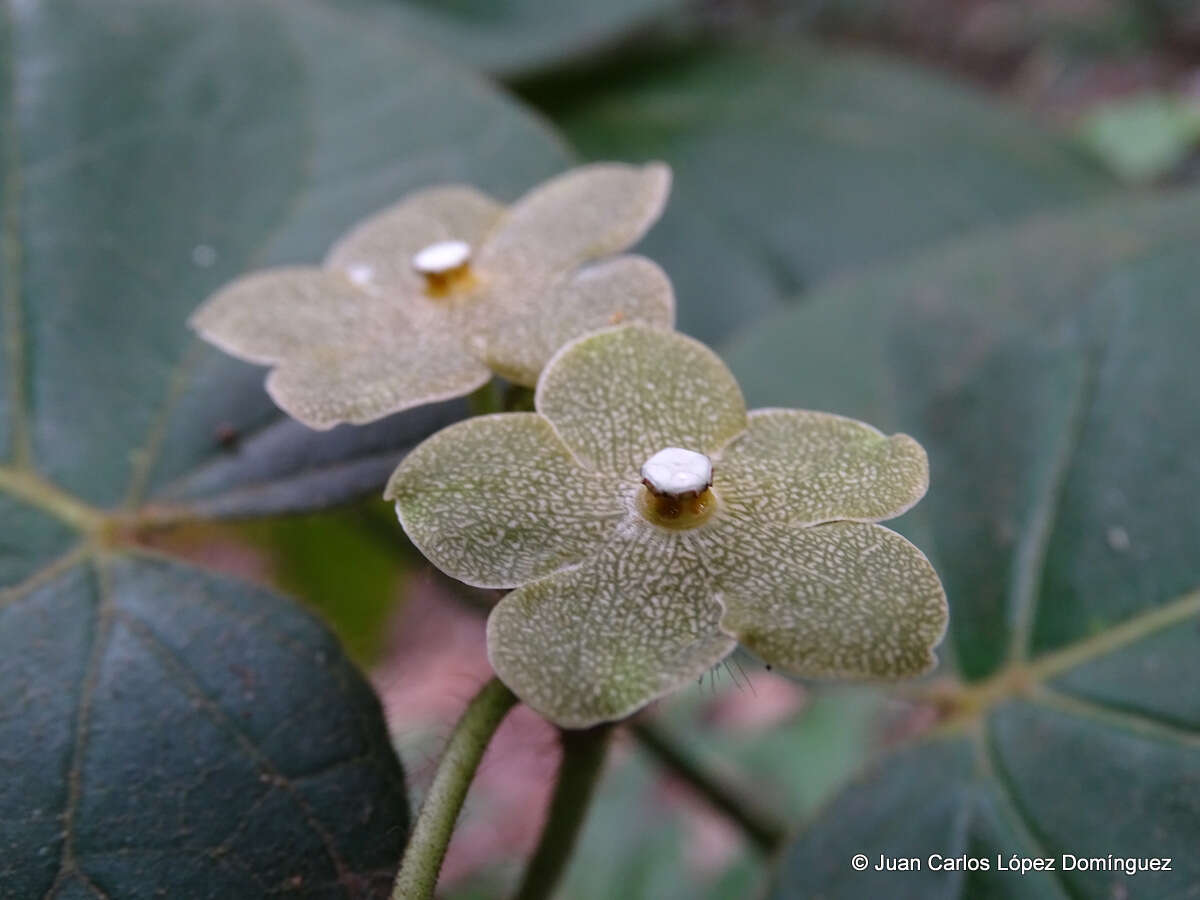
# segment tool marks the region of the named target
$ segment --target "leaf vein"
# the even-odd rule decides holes
[[[142,645],[154,655],[211,721],[231,736],[243,754],[272,779],[273,783],[287,791],[303,813],[307,825],[319,839],[340,880],[349,876],[349,870],[337,849],[330,832],[316,817],[310,805],[296,789],[291,780],[281,772],[259,744],[236,723],[205,690],[192,671],[172,647],[162,642],[148,625],[127,612],[121,611],[121,620]]]
[[[1081,697],[1066,691],[1041,685],[1031,697],[1037,704],[1055,711],[1087,719],[1112,728],[1132,733],[1140,737],[1162,740],[1182,745],[1192,750],[1200,750],[1200,731],[1184,727],[1146,711],[1119,706],[1093,699]]]
[[[0,589],[0,609],[26,597],[43,585],[87,559],[90,549],[89,544],[85,542],[76,545],[70,550],[36,571],[20,582],[12,586]]]
[[[1053,856],[1047,849],[1045,842],[1036,825],[1018,801],[1010,774],[1003,768],[996,752],[994,737],[985,719],[974,735],[981,764],[995,790],[998,808],[1025,844],[1034,851],[1034,855],[1041,858]],[[1055,869],[1052,874],[1061,894],[1071,900],[1085,900],[1084,894],[1074,888],[1065,880],[1061,871]]]
[[[1008,655],[1011,662],[1027,660],[1050,541],[1053,536],[1058,512],[1072,466],[1081,444],[1085,425],[1094,399],[1096,377],[1100,367],[1099,353],[1094,350],[1086,353],[1083,371],[1076,388],[1071,409],[1053,461],[1047,484],[1033,510],[1031,522],[1017,549],[1014,561],[1015,574],[1011,598],[1012,632]]]
[[[90,725],[92,698],[102,659],[111,631],[113,608],[107,578],[98,561],[93,560],[94,585],[97,598],[95,620],[92,631],[87,664],[80,682],[80,698],[76,714],[74,741],[67,776],[67,801],[62,815],[63,827],[63,845],[57,875],[45,895],[45,900],[51,900],[69,877],[79,875],[74,846],[74,821],[78,811],[83,789],[82,771]]]

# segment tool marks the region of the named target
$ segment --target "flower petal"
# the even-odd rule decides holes
[[[487,276],[524,285],[568,271],[581,264],[619,252],[637,242],[663,212],[670,186],[670,169],[660,162],[641,166],[610,163],[581,166],[539,185],[514,204],[481,251],[478,268]]]
[[[424,278],[413,269],[412,260],[416,253],[434,243],[450,240],[464,241],[477,253],[504,214],[504,206],[472,187],[451,185],[418,192],[362,222],[339,240],[328,253],[325,263],[327,268],[342,270],[367,289],[399,299],[418,309],[436,314],[445,304],[426,298]]]
[[[466,352],[457,337],[419,332],[401,305],[362,290],[340,273],[309,268],[285,268],[252,274],[237,280],[210,299],[194,313],[190,324],[207,340],[234,356],[256,363],[278,365],[267,379],[267,390],[278,405],[297,420],[315,429],[326,429],[343,422],[363,424],[407,408],[468,393],[491,378],[489,369]]]
[[[539,374],[558,349],[571,340],[592,331],[623,322],[638,322],[670,328],[674,320],[674,295],[670,281],[660,267],[644,257],[622,256],[583,267],[561,286],[532,296],[524,294],[497,296],[494,301],[477,307],[479,331],[472,339],[471,347],[493,370],[509,380],[529,386],[535,385]]]
[[[361,291],[342,274],[309,267],[288,267],[255,272],[235,280],[211,297],[194,312],[189,323],[202,337],[226,352],[244,360],[261,364],[277,363],[318,343],[339,345],[354,341],[361,330],[363,320],[378,326],[407,328],[407,320],[402,312],[391,313],[391,308]]]
[[[458,341],[409,329],[376,330],[370,322],[362,322],[358,342],[330,343],[309,347],[281,363],[267,378],[266,389],[277,405],[298,421],[320,431],[342,423],[365,424],[408,408],[466,395],[492,378],[489,369],[466,353]]]
[[[621,718],[698,677],[734,650],[735,642],[719,630],[721,607],[714,597],[708,567],[711,536],[703,530],[669,533],[633,519],[593,558],[512,592],[494,608],[488,621],[488,653],[496,674],[527,704],[560,726],[576,728]]]
[[[722,599],[727,609],[721,625],[766,662],[806,677],[891,678],[921,674],[936,662],[932,651],[944,635],[948,615],[945,593],[935,572],[923,554],[899,534],[876,524],[840,522],[808,528],[740,527],[739,564],[721,577]]]
[[[538,411],[548,418],[572,452],[590,466],[621,477],[637,479],[641,464],[660,450],[672,445],[711,456],[746,427],[745,405],[738,385],[722,361],[705,345],[678,333],[634,324],[597,332],[567,344],[548,365],[538,384],[535,401]]]
[[[532,413],[511,413],[478,417],[448,427],[419,445],[395,470],[384,496],[393,500],[405,531],[421,552],[442,571],[466,583],[484,587],[513,587],[577,562],[591,554],[604,542],[627,511],[617,488],[577,465],[545,419]]]
[[[876,521],[897,516],[913,506],[924,494],[928,486],[928,461],[922,446],[906,434],[886,436],[873,427],[853,419],[821,412],[780,409],[752,410],[746,432],[726,448],[714,465],[715,488],[724,502],[742,514],[794,525],[806,525],[835,520]]]

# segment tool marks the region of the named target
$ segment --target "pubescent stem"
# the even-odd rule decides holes
[[[788,825],[729,778],[701,766],[696,760],[680,749],[672,739],[653,724],[643,720],[632,722],[631,728],[641,745],[677,777],[686,783],[702,796],[718,811],[727,816],[739,825],[751,843],[767,856],[771,856],[779,850],[789,834]]]
[[[538,846],[531,857],[514,900],[545,900],[552,896],[575,846],[603,766],[614,725],[606,724],[584,730],[561,730],[562,758],[556,784]]]
[[[392,900],[428,900],[433,897],[443,859],[466,794],[483,754],[500,723],[517,700],[514,694],[494,676],[472,699],[458,722],[440,759],[434,780],[423,803],[403,857],[392,891]]]

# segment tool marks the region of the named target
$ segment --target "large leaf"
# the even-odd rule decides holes
[[[379,488],[405,447],[458,412],[448,407],[318,436],[283,420],[260,387],[264,371],[235,363],[194,343],[183,323],[207,293],[247,267],[317,258],[348,224],[413,188],[445,180],[476,182],[504,197],[513,195],[566,163],[563,147],[537,120],[467,72],[344,17],[304,2],[49,1],[0,4],[0,666],[0,896],[119,896],[258,897],[277,891],[316,897],[369,895],[386,884],[408,827],[402,773],[387,741],[378,703],[330,635],[304,613],[276,597],[185,565],[145,557],[137,537],[164,514],[189,518],[318,506]]]
[[[580,0],[448,0],[326,0],[365,16],[370,16],[379,26],[396,29],[415,41],[428,42],[440,50],[488,71],[515,74],[540,69],[606,48],[631,31],[635,31],[686,5],[685,0],[607,0],[603,3]]]
[[[849,870],[849,855],[999,852],[1041,856],[1175,856],[1173,873],[1139,875],[1075,870],[1025,882],[1005,873],[942,876],[936,883],[892,877],[892,889],[916,896],[1026,896],[1036,888],[1049,896],[1109,896],[1117,883],[1133,896],[1180,896],[1200,879],[1200,788],[1200,695],[1194,690],[1200,657],[1200,456],[1200,387],[1194,369],[1200,322],[1200,192],[1108,209],[1066,219],[1037,222],[843,283],[762,327],[729,353],[751,402],[830,408],[912,433],[929,449],[932,488],[915,521],[948,590],[958,682],[942,689],[940,702],[949,709],[945,742],[919,745],[834,806],[795,848],[778,896],[810,896],[818,879],[824,896],[863,896],[873,883]]]
[[[257,898],[278,892],[315,898],[385,895],[409,824],[404,782],[373,693],[325,628],[289,601],[177,563],[140,556],[117,558],[100,555],[61,570],[38,585],[4,597],[0,610],[0,754],[6,775],[0,787],[0,897],[151,896]]]
[[[557,80],[532,89],[584,155],[597,158],[662,159],[675,167],[674,191],[667,213],[642,246],[647,254],[663,264],[677,286],[680,327],[708,341],[722,341],[736,325],[781,303],[798,289],[826,276],[877,259],[903,255],[930,242],[984,225],[1018,219],[1036,210],[1075,204],[1098,195],[1105,183],[1090,166],[1003,106],[911,67],[855,55],[825,53],[795,45],[769,51],[730,51],[657,59],[647,68],[605,73],[593,83],[564,90]]]

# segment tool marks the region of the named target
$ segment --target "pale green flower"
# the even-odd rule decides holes
[[[907,435],[886,436],[862,422],[826,413],[781,409],[747,410],[732,374],[710,350],[688,337],[646,326],[622,326],[587,335],[565,346],[545,368],[536,388],[536,412],[489,415],[455,424],[422,443],[398,467],[386,489],[409,536],[426,557],[448,574],[471,585],[511,590],[489,615],[487,650],[496,673],[522,700],[558,724],[574,728],[621,718],[702,674],[741,643],[769,663],[802,676],[892,678],[928,671],[948,617],[941,581],[921,552],[897,533],[875,524],[910,509],[928,488],[925,451]]]
[[[670,170],[664,165],[595,164],[578,168],[544,183],[507,208],[471,187],[445,186],[417,192],[352,229],[330,250],[323,267],[287,267],[252,273],[228,285],[197,310],[190,323],[205,339],[242,360],[273,366],[266,389],[279,406],[299,421],[319,430],[344,422],[362,424],[407,408],[468,393],[497,375],[533,387],[543,366],[562,344],[593,329],[628,320],[671,326],[675,305],[670,283],[657,264],[636,255],[615,255],[636,243],[661,214],[670,186]]]

